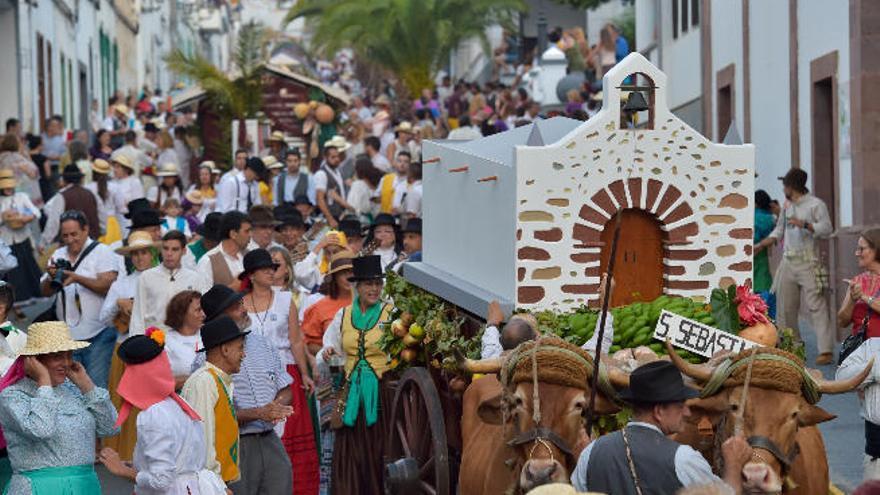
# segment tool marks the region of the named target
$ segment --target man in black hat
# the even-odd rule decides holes
[[[128,235],[125,239],[121,239],[110,244],[109,247],[114,251],[127,245],[128,236],[135,232],[145,232],[149,234],[154,242],[158,243],[161,239],[161,217],[159,212],[151,207],[145,197],[128,202],[129,212],[124,215],[131,221]],[[118,255],[117,260],[119,267],[119,273],[126,273],[131,271],[127,265],[131,260],[127,261],[124,257]],[[160,255],[158,250],[154,250],[154,264],[160,262]]]
[[[635,495],[639,493],[671,494],[686,486],[717,483],[721,482],[702,455],[691,447],[680,444],[666,437],[681,430],[684,418],[691,415],[685,400],[699,396],[698,392],[685,386],[679,371],[670,361],[658,360],[641,366],[630,374],[630,387],[620,392],[620,398],[632,405],[633,419],[621,430],[596,439],[582,452],[572,477],[572,484],[580,491],[611,493],[617,495]],[[725,441],[721,448],[724,461],[723,480],[738,494],[741,490],[742,467],[751,459],[752,449],[742,436],[734,436]]]
[[[348,245],[348,249],[354,253],[358,253],[362,249],[364,242],[364,234],[362,225],[356,216],[346,216],[340,220],[338,230],[345,234]]]
[[[44,214],[46,218],[46,223],[41,236],[41,245],[46,246],[58,240],[59,230],[59,221],[62,214],[68,210],[78,210],[84,214],[89,224],[89,236],[94,239],[98,239],[106,230],[108,213],[96,193],[82,186],[83,173],[76,164],[69,164],[63,168],[62,178],[65,184],[44,206]]]
[[[249,211],[248,215],[251,221],[251,241],[248,247],[248,251],[259,248],[268,250],[272,247],[281,245],[274,241],[275,228],[279,223],[274,216],[272,207],[267,205],[255,205]]]
[[[301,214],[296,209],[289,205],[282,205],[275,208],[274,215],[279,224],[276,227],[276,237],[279,243],[291,252],[297,249],[302,240],[306,231],[306,227]]]
[[[240,371],[242,362],[245,356],[244,338],[249,332],[241,330],[234,320],[226,316],[222,316],[206,323],[201,330],[201,338],[206,359],[206,363],[198,368],[185,382],[181,394],[186,401],[202,418],[205,436],[206,455],[205,460],[205,467],[220,476],[227,485],[240,479],[239,428],[232,402],[234,397],[232,376]]]
[[[253,205],[261,204],[261,197],[259,193],[258,181],[266,176],[267,170],[261,159],[257,157],[249,157],[246,162],[242,173],[234,176],[229,176],[226,180],[222,180],[218,188],[216,207],[216,211],[225,212],[236,210],[246,214]]]
[[[195,270],[198,262],[205,253],[218,245],[220,241],[220,221],[223,215],[218,212],[212,212],[207,215],[203,223],[197,228],[196,233],[200,238],[189,244],[187,251],[184,255],[183,260],[183,265],[188,268]]]
[[[292,491],[292,465],[279,437],[273,427],[292,413],[291,377],[287,372],[278,352],[261,333],[252,333],[245,339],[244,346],[245,355],[238,371],[232,379],[235,392],[233,400],[241,434],[240,448],[241,458],[240,466],[241,480],[230,487],[235,494],[261,495],[266,494],[289,495]],[[236,322],[239,328],[249,328],[251,321],[241,302],[243,295],[221,285],[216,285],[201,297],[201,304],[206,317],[206,326],[216,318],[229,318]]]
[[[774,231],[754,247],[755,254],[782,240],[784,252],[777,274],[774,287],[778,298],[778,324],[780,328],[793,328],[800,339],[798,316],[803,296],[817,339],[818,355],[816,359],[816,365],[824,365],[832,363],[836,332],[831,323],[826,292],[828,288],[827,272],[816,270],[823,262],[816,257],[819,252],[816,240],[828,237],[834,229],[824,201],[809,193],[807,186],[807,173],[797,168],[791,168],[782,179],[786,201]]]
[[[316,212],[315,209],[314,204],[307,195],[301,195],[294,198],[293,207],[299,212],[307,226],[311,226],[315,222],[316,218],[320,218],[320,212]]]
[[[402,231],[403,235],[403,250],[408,256],[407,261],[412,261],[414,262],[421,261],[422,243],[422,218],[410,218],[406,223]]]

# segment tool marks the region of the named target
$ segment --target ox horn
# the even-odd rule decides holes
[[[871,371],[874,363],[874,358],[872,358],[862,371],[855,375],[847,379],[839,380],[826,380],[822,378],[816,379],[820,392],[830,394],[836,394],[848,392],[854,389],[860,384],[861,384]]]
[[[463,371],[473,374],[490,374],[497,373],[501,370],[502,364],[502,358],[491,358],[479,360],[474,360],[466,358],[460,351],[454,350],[453,352],[458,368]]]
[[[614,388],[619,390],[625,388],[629,387],[630,383],[630,374],[613,365],[609,365],[607,368],[608,378]]]
[[[672,362],[681,372],[699,382],[704,383],[708,381],[712,374],[713,370],[702,366],[693,365],[683,360],[675,351],[670,341],[666,339],[665,344],[667,352]]]

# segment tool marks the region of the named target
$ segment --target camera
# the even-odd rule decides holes
[[[64,282],[65,274],[65,270],[73,270],[73,267],[69,261],[62,259],[58,259],[54,261],[56,269],[56,273],[54,277],[50,280],[50,286],[54,291],[58,291],[62,290]]]

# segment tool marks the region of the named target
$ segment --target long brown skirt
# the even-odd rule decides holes
[[[121,426],[121,430],[120,434],[102,439],[102,446],[112,448],[117,451],[121,459],[125,461],[131,461],[137,438],[136,425],[136,420],[139,409],[133,407],[125,422]],[[111,397],[111,401],[118,411],[122,407],[123,399],[115,392],[120,381],[125,368],[124,363],[118,358],[117,351],[120,344],[116,344],[111,361],[108,389]]]
[[[377,421],[373,426],[367,428],[363,413],[359,414],[356,423],[353,427],[344,427],[335,431],[335,438],[331,478],[331,493],[335,495],[381,495],[384,491],[384,448],[391,418],[390,409],[393,403],[394,393],[393,380],[386,374],[380,381],[379,394],[380,400]]]

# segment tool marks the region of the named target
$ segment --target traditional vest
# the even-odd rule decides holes
[[[357,329],[352,322],[352,306],[347,306],[344,310],[341,327],[342,341],[342,346],[346,355],[345,371],[346,376],[350,375],[359,359],[362,344],[364,357],[379,378],[390,368],[386,354],[380,350],[378,342],[383,333],[380,324],[389,320],[390,314],[393,308],[389,305],[385,305],[375,326],[371,329]],[[363,340],[361,340],[362,330],[364,330]]]
[[[302,195],[307,195],[308,191],[308,176],[300,172],[297,176],[297,181],[294,188],[293,199]],[[279,205],[285,202],[286,194],[286,181],[288,174],[286,170],[280,174],[276,193],[277,193],[277,201]]]
[[[217,252],[209,256],[214,284],[228,285],[232,283],[235,279],[229,268],[229,267],[221,252]]]
[[[389,173],[383,177],[380,183],[380,212],[391,214],[392,212],[394,193],[394,189],[395,173]]]
[[[633,461],[643,495],[659,495],[676,493],[683,486],[677,477],[675,467],[675,454],[680,445],[653,429],[638,425],[625,427],[630,444]],[[589,492],[611,493],[617,495],[637,495],[627,458],[625,446],[620,431],[598,438],[591,452],[587,468],[587,487]]]
[[[221,467],[221,477],[224,482],[234,481],[240,478],[239,464],[239,430],[233,402],[224,384],[215,371],[209,368],[208,371],[214,378],[217,386],[219,397],[214,409],[215,427],[215,454]]]
[[[345,196],[345,192],[343,188],[343,184],[338,183],[330,168],[326,165],[322,167],[327,177],[327,191],[328,195],[326,200],[330,213],[336,218],[340,217],[344,210],[338,203],[329,201],[329,191],[336,191],[339,195],[343,197]]]
[[[98,215],[97,201],[94,194],[90,191],[77,184],[74,184],[60,193],[64,200],[65,210],[79,210],[83,212],[88,222],[89,233],[89,237],[93,239],[97,239],[101,237],[100,226]]]

